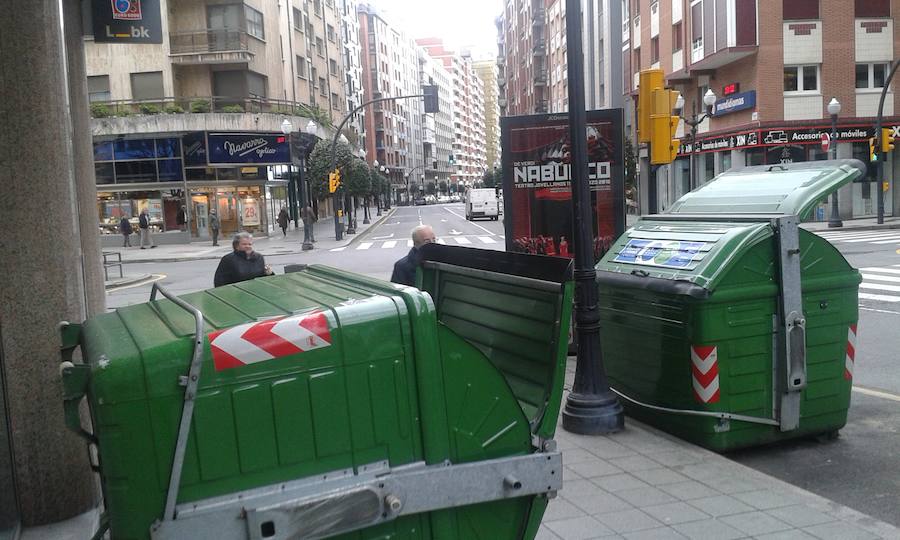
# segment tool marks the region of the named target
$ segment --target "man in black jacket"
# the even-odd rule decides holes
[[[232,242],[233,252],[222,258],[215,273],[214,282],[214,287],[235,283],[273,274],[271,267],[265,264],[264,257],[260,254],[253,251],[253,243],[252,234],[245,232],[239,232],[234,235]]]
[[[412,286],[415,286],[415,279],[416,267],[421,263],[420,259],[419,248],[425,244],[436,242],[436,238],[431,226],[427,225],[419,225],[412,230],[412,234],[413,246],[408,254],[395,263],[391,279],[391,282]]]

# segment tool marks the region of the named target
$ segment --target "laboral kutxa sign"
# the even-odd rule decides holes
[[[159,0],[92,0],[92,21],[94,41],[100,43],[144,43],[159,44],[163,42]]]
[[[290,147],[286,136],[281,134],[241,133],[208,133],[207,138],[207,157],[209,165],[244,165],[267,164],[283,164],[290,163]]]

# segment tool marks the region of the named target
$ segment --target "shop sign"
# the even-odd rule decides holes
[[[162,43],[162,32],[159,0],[92,0],[93,38],[96,43],[145,43],[158,44]]]
[[[260,219],[257,199],[244,199],[242,202],[242,226],[256,226],[260,225]]]
[[[830,137],[831,131],[831,126],[817,126],[808,128],[794,129],[780,129],[766,130],[762,132],[762,145],[805,144],[821,144],[823,136]],[[874,136],[874,128],[869,126],[841,126],[836,132],[836,136],[831,140],[832,144],[837,141],[851,142],[856,141],[864,141]]]
[[[185,163],[186,166],[204,166],[208,165],[207,156],[206,141],[204,132],[193,132],[184,135],[182,141]]]
[[[260,134],[256,133],[210,133],[207,137],[207,144],[208,160],[210,165],[243,165],[266,164],[287,164],[291,163],[290,154],[290,147],[285,135]]]
[[[713,107],[713,116],[720,116],[748,109],[755,108],[756,102],[756,91],[746,91],[748,92],[737,93],[726,97],[716,101]]]
[[[682,144],[679,149],[679,155],[688,155],[693,152],[699,152],[716,151],[737,149],[757,146],[759,143],[759,132],[755,131],[743,132],[730,135],[699,140],[695,143],[689,142]]]

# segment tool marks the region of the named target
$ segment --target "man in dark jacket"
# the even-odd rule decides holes
[[[273,274],[271,267],[265,264],[264,257],[260,254],[253,251],[253,246],[252,234],[245,232],[239,232],[234,235],[232,245],[234,251],[222,258],[215,273],[214,282],[215,287],[244,281]]]
[[[425,244],[436,242],[436,238],[431,226],[427,225],[419,225],[412,230],[412,234],[413,246],[408,254],[395,263],[391,279],[391,282],[412,286],[415,286],[415,280],[416,268],[421,263],[419,249]]]

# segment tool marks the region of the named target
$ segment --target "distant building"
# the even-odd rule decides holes
[[[500,115],[498,102],[499,90],[497,79],[497,65],[494,59],[476,61],[473,65],[476,73],[483,83],[484,93],[485,154],[485,166],[488,171],[500,166],[500,144],[499,119]]]

